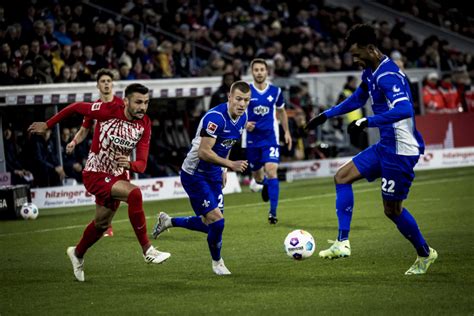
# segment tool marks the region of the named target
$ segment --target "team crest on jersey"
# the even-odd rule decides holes
[[[227,148],[231,148],[236,142],[238,140],[234,139],[227,139],[223,141],[222,141],[221,145]]]
[[[253,110],[254,114],[263,116],[269,113],[269,108],[265,106],[260,105],[256,107]]]
[[[93,103],[91,107],[91,111],[95,111],[100,110],[100,109],[102,102],[97,102]]]
[[[270,103],[271,102],[275,99],[270,95],[267,97],[267,99]]]
[[[209,134],[213,135],[216,131],[218,127],[218,125],[212,122],[209,122],[206,128],[206,132]]]

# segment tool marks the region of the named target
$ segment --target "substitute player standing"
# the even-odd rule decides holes
[[[349,233],[354,201],[352,183],[363,178],[372,181],[381,177],[381,190],[385,215],[394,222],[401,233],[412,243],[418,255],[416,261],[404,274],[409,275],[426,273],[429,267],[438,257],[437,252],[429,246],[423,237],[414,218],[402,204],[407,197],[414,175],[413,169],[424,150],[424,144],[420,133],[416,130],[411,92],[406,76],[393,61],[386,56],[376,47],[377,43],[375,31],[370,25],[357,24],[349,32],[346,39],[346,47],[352,55],[354,62],[363,68],[361,84],[351,96],[336,106],[325,111],[314,118],[307,124],[306,128],[313,128],[323,123],[329,118],[345,114],[363,106],[370,97],[374,116],[359,119],[349,123],[348,133],[359,133],[365,128],[379,127],[380,141],[360,153],[340,168],[334,177],[336,186],[336,212],[339,224],[339,231],[337,239],[330,248],[319,252],[320,257],[331,258],[348,257],[351,253],[349,238]]]
[[[199,231],[207,234],[207,240],[212,259],[212,270],[219,275],[227,275],[232,274],[225,265],[221,256],[222,236],[225,221],[223,216],[224,200],[222,189],[225,185],[227,168],[236,171],[243,172],[247,167],[247,161],[232,161],[228,159],[231,148],[240,138],[245,128],[247,120],[246,110],[249,103],[251,94],[249,85],[241,80],[232,84],[228,98],[228,102],[219,105],[209,110],[200,121],[195,137],[192,142],[192,146],[183,163],[180,175],[182,184],[189,197],[191,204],[196,216],[171,218],[168,214],[161,212],[158,217],[153,233],[154,238],[170,227],[181,227],[191,230]]]
[[[104,68],[97,71],[96,77],[97,85],[96,85],[99,92],[99,99],[95,102],[112,103],[119,105],[124,105],[123,99],[118,97],[114,95],[113,90],[113,81],[114,75],[112,71]],[[73,138],[71,142],[68,143],[66,147],[66,153],[69,154],[73,152],[75,148],[78,144],[82,143],[89,133],[94,124],[94,120],[89,117],[84,117],[83,122],[79,130]],[[111,225],[104,233],[104,237],[113,237],[113,230]],[[98,132],[98,125],[96,124],[95,128],[95,132]]]
[[[288,122],[288,118],[284,106],[285,106],[281,88],[267,83],[268,69],[266,61],[262,59],[254,59],[251,63],[252,76],[254,81],[250,84],[251,92],[251,100],[248,109],[248,120],[246,137],[247,157],[249,162],[253,177],[257,183],[263,185],[262,193],[262,197],[265,202],[270,201],[270,208],[268,216],[268,220],[270,224],[277,224],[277,211],[279,195],[279,183],[277,173],[280,155],[279,150],[279,124],[277,118],[278,113],[284,132],[284,139],[290,151],[292,146],[292,139],[289,131]]]
[[[74,247],[68,247],[67,253],[72,263],[75,277],[79,281],[84,281],[84,256],[87,250],[101,238],[104,232],[110,224],[121,201],[127,202],[129,218],[138,240],[142,248],[144,258],[146,263],[161,263],[170,257],[169,253],[159,251],[152,246],[148,238],[141,191],[138,187],[129,182],[127,170],[142,173],[146,168],[151,130],[150,120],[146,114],[149,100],[148,88],[140,84],[130,84],[125,90],[124,105],[114,104],[107,104],[102,102],[88,103],[80,102],[71,104],[55,115],[46,122],[35,122],[27,130],[33,133],[43,133],[63,119],[75,113],[97,120],[98,128],[94,136],[88,159],[83,172],[84,185],[88,191],[96,197],[96,212],[94,220],[87,226],[79,243]],[[129,156],[136,147],[136,161],[129,161]]]

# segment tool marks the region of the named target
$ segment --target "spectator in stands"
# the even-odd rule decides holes
[[[5,61],[1,61],[3,62],[0,62],[0,86],[9,85],[13,84],[13,81],[11,77],[9,76],[8,71],[8,66],[6,62]]]
[[[228,98],[228,94],[229,94],[232,83],[236,81],[235,75],[231,72],[228,72],[223,75],[221,85],[212,95],[210,103],[210,108],[212,108],[222,103],[227,102]]]
[[[35,75],[35,70],[32,62],[30,61],[26,61],[21,65],[20,72],[20,76],[18,82],[18,84],[22,85],[31,84],[35,84],[40,83],[38,79]]]
[[[56,78],[55,82],[58,83],[63,83],[70,82],[71,76],[71,70],[70,66],[66,65],[63,65],[60,70],[59,76]]]
[[[462,112],[462,106],[460,96],[458,89],[454,86],[452,82],[452,78],[450,74],[444,74],[440,83],[439,90],[444,100],[444,104],[445,108],[444,109],[445,113],[455,113]]]
[[[54,186],[62,185],[62,181],[65,179],[66,175],[63,168],[59,163],[54,146],[50,138],[51,136],[51,130],[47,130],[45,134],[40,136],[36,135],[31,136],[31,143],[32,156],[31,162],[35,162],[31,165],[35,180],[35,184],[41,187]]]
[[[36,56],[38,57],[34,59],[36,66],[36,74],[39,81],[39,83],[50,84],[48,83],[53,83],[52,74],[52,69],[51,65],[45,58],[41,56]]]
[[[438,83],[439,77],[436,72],[432,72],[427,75],[425,84],[423,87],[423,102],[427,113],[443,113],[445,108],[445,104],[444,99],[438,87]]]
[[[11,173],[11,184],[32,184],[34,178],[32,173],[24,168],[21,162],[20,155],[20,149],[16,142],[16,141],[12,126],[11,124],[7,124],[4,128],[3,133],[3,138],[5,153],[6,171]]]
[[[161,68],[163,78],[169,78],[174,76],[175,74],[175,70],[173,58],[173,46],[171,42],[167,40],[164,40],[158,48],[158,57],[157,55],[158,62]]]

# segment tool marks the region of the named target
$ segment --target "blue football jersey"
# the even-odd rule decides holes
[[[221,179],[222,171],[222,167],[218,165],[201,160],[198,156],[198,151],[202,138],[201,134],[204,130],[206,134],[211,137],[216,138],[216,142],[212,149],[217,155],[226,159],[232,147],[240,138],[245,128],[247,120],[247,114],[245,113],[234,121],[230,116],[227,103],[223,103],[209,110],[200,121],[195,137],[192,141],[192,146],[185,159],[182,165],[182,170],[192,175],[200,175],[213,180]]]
[[[363,70],[362,77],[362,83],[351,96],[336,106],[327,110],[324,112],[329,118],[341,115],[352,111],[365,105],[370,96],[372,109],[375,115],[366,118],[369,127],[378,127],[380,132],[380,145],[386,150],[391,153],[407,156],[416,156],[424,153],[424,143],[421,134],[416,130],[412,97],[408,80],[406,76],[393,61],[385,55],[381,62],[374,72],[369,68]]]
[[[269,84],[267,86],[263,91],[257,89],[253,84],[250,84],[251,92],[251,99],[247,110],[248,116],[248,121],[252,121],[256,122],[255,129],[251,132],[246,132],[246,137],[247,147],[275,146],[279,144],[279,129],[278,122],[276,118],[276,109],[285,107],[284,100],[281,89],[279,87]]]
[[[375,126],[379,127],[380,133],[380,143],[390,152],[402,155],[418,155],[424,153],[424,143],[421,134],[416,130],[412,99],[409,83],[406,76],[392,60],[385,56],[376,70],[373,72],[369,69],[364,70],[362,76],[362,81],[366,83],[369,90],[369,94],[372,102],[372,108],[375,115],[369,119],[369,126]],[[402,101],[408,101],[409,105],[405,102],[403,106],[410,106],[411,113],[410,117],[398,120],[390,124],[384,124],[386,119],[391,121],[397,117],[384,117],[388,111],[399,105],[402,106]]]

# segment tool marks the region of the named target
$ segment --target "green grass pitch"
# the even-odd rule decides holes
[[[216,276],[212,272],[205,234],[176,228],[162,234],[153,244],[161,250],[172,252],[171,258],[162,265],[145,265],[127,215],[125,204],[118,210],[113,224],[115,237],[101,239],[85,256],[85,284],[75,281],[65,250],[79,240],[86,225],[93,217],[93,206],[41,211],[37,221],[0,221],[0,315],[53,315],[76,314],[87,315],[124,314],[147,315],[234,315],[403,314],[473,315],[474,311],[474,167],[432,171],[419,171],[405,205],[415,217],[426,239],[439,252],[439,258],[424,276],[404,276],[405,272],[417,257],[412,247],[383,213],[379,183],[360,182],[354,185],[355,205],[351,234],[352,257],[333,261],[320,259],[317,253],[328,246],[327,239],[335,239],[337,232],[337,221],[334,208],[335,189],[331,178],[281,183],[278,225],[270,226],[266,220],[268,208],[258,194],[247,192],[225,196],[225,225],[222,255],[233,274],[229,276]],[[298,228],[308,230],[316,238],[316,252],[311,258],[301,261],[292,260],[283,252],[283,240],[290,231]],[[144,205],[150,232],[158,211],[163,210],[174,216],[193,215],[187,199],[149,202]]]

